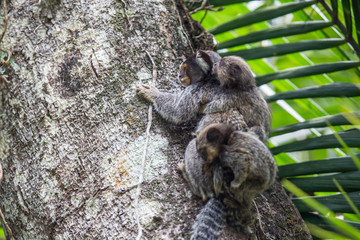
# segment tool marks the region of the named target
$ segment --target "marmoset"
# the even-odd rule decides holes
[[[276,166],[269,151],[264,144],[267,140],[271,125],[271,112],[262,96],[257,91],[255,80],[248,65],[240,57],[225,57],[213,65],[213,72],[220,84],[221,89],[220,94],[212,95],[212,99],[207,103],[204,111],[205,115],[198,124],[197,152],[193,151],[192,142],[188,147],[186,152],[184,173],[194,194],[205,198],[216,199],[221,203],[225,203],[228,223],[248,235],[251,231],[249,226],[253,223],[252,200],[260,193],[266,189],[276,176]],[[269,168],[264,170],[264,178],[269,178],[268,183],[254,182],[255,186],[251,186],[249,181],[245,184],[241,184],[247,177],[243,169],[246,165],[246,161],[240,164],[243,159],[256,159],[259,148],[264,155],[264,161],[271,159]],[[217,224],[214,230],[210,227],[201,229],[196,227],[204,216],[199,214],[193,227],[193,236],[204,234],[208,236],[213,232],[220,234],[224,226]],[[241,130],[236,133],[239,143],[245,141],[244,145],[233,151],[225,151],[234,136],[234,130]],[[209,212],[213,201],[204,206],[202,211]],[[213,123],[226,123],[232,125],[220,125],[212,128],[208,128]],[[225,156],[223,161],[219,161],[220,152]],[[213,219],[223,219],[218,213]],[[246,146],[246,140],[253,146]],[[234,148],[237,144],[231,144]],[[244,200],[243,196],[248,196]],[[239,155],[243,157],[238,159]],[[234,154],[233,158],[229,157]]]
[[[197,115],[201,113],[201,108],[207,101],[208,93],[218,88],[219,84],[217,80],[213,77],[212,72],[213,64],[221,59],[219,55],[212,51],[199,51],[190,57],[180,65],[180,70],[179,77],[181,82],[187,87],[183,90],[177,93],[172,93],[162,92],[154,87],[146,85],[137,86],[137,90],[138,94],[153,103],[155,110],[167,121],[177,124],[183,123],[191,120],[197,117]]]
[[[204,167],[201,169],[206,170],[210,168],[206,165],[212,165],[219,163],[223,167],[232,169],[233,174],[233,178],[230,184],[231,189],[244,189],[246,196],[241,196],[237,193],[236,199],[241,202],[248,201],[244,198],[250,198],[251,202],[255,195],[267,188],[272,184],[276,176],[276,165],[272,155],[268,148],[257,137],[254,133],[234,130],[234,126],[223,124],[211,124],[201,131],[196,138],[196,149],[203,161],[199,161]],[[250,192],[254,190],[254,194]],[[245,190],[245,186],[248,185]]]
[[[249,226],[253,222],[252,203],[253,199],[269,187],[275,180],[277,169],[275,162],[271,153],[265,145],[258,138],[254,133],[248,132],[236,131],[233,126],[224,124],[211,124],[204,129],[197,135],[196,142],[191,141],[186,150],[184,175],[195,195],[210,198],[209,202],[203,207],[202,214],[197,215],[196,222],[193,227],[193,236],[204,235],[208,236],[214,233],[221,233],[220,229],[224,228],[224,224],[212,225],[208,225],[208,228],[198,228],[200,222],[206,221],[201,218],[211,219],[222,224],[221,219],[227,218],[230,225],[240,227],[244,234],[250,234]],[[217,177],[213,172],[220,167],[224,173],[221,183],[221,189],[216,191],[213,187]],[[222,206],[226,211],[209,210],[216,207],[213,206],[215,201],[217,207]],[[206,212],[213,212],[212,216],[205,215]],[[196,150],[193,148],[196,144]]]

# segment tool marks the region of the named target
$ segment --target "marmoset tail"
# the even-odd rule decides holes
[[[205,205],[197,216],[195,222],[192,227],[191,240],[214,240],[218,239],[224,228],[226,223],[226,214],[224,206],[221,201],[215,198],[211,198]]]

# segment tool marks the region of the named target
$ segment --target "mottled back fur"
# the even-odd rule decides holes
[[[258,136],[261,141],[266,142],[271,128],[271,113],[267,104],[256,88],[248,91],[241,91],[237,89],[222,89],[216,94],[210,94],[206,101],[207,103],[203,111],[205,114],[198,124],[197,130],[195,131],[199,132],[211,123],[219,123],[234,124],[238,130],[254,132]],[[223,115],[222,119],[218,115]]]
[[[214,64],[213,70],[214,74],[218,77],[221,86],[229,88],[236,88],[245,91],[256,88],[256,83],[249,66],[242,58],[235,56],[229,56],[223,58],[218,62]]]

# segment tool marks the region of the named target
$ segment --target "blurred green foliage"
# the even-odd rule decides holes
[[[3,228],[2,227],[2,223],[0,226],[0,240],[5,240],[6,238],[5,239],[5,234]]]

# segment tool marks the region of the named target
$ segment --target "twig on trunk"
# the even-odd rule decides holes
[[[152,71],[153,77],[153,82],[154,84],[157,80],[157,70],[156,65],[153,59],[149,53],[149,52],[145,50],[145,51],[152,63],[153,67],[153,73]]]
[[[1,164],[0,165],[0,183],[2,180],[3,176],[3,172]]]
[[[148,121],[146,131],[146,139],[143,151],[141,167],[138,183],[136,191],[135,202],[136,222],[137,222],[138,230],[138,234],[136,238],[136,240],[140,240],[142,236],[142,228],[139,217],[139,209],[138,205],[141,192],[141,183],[143,182],[144,174],[144,170],[147,151],[148,144],[150,136],[150,129],[152,122],[152,105],[150,104],[148,112]],[[146,51],[145,51],[152,63],[153,67],[153,81],[155,82],[157,78],[157,74],[156,65],[153,59],[150,54]]]
[[[255,201],[253,199],[253,203],[256,209],[257,213],[257,218],[259,222],[259,226],[261,231],[267,239],[271,240],[275,240],[273,239],[267,235],[264,231],[262,224],[261,216],[259,212],[258,208]]]
[[[89,59],[90,64],[91,68],[97,79],[99,79],[99,75],[97,73],[92,61],[92,54],[90,54]]]
[[[11,229],[6,221],[4,216],[0,208],[0,214],[3,222],[6,227],[6,228],[10,235],[10,239],[13,240],[14,240],[13,233]]]
[[[198,12],[198,11],[203,10],[209,11],[213,11],[217,12],[222,10],[225,8],[221,7],[217,8],[219,9],[214,9],[214,5],[210,5],[206,6],[206,5],[208,2],[208,0],[203,0],[203,1],[200,7],[198,8],[197,8],[189,13],[191,15]]]

